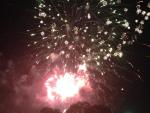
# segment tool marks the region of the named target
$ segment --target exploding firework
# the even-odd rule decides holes
[[[64,109],[70,106],[71,104],[82,101],[87,101],[88,99],[89,98],[82,96],[86,93],[89,93],[89,95],[93,95],[93,93],[89,80],[90,79],[88,73],[88,72],[83,69],[79,68],[81,67],[80,65],[77,73],[75,73],[61,72],[61,70],[57,68],[55,68],[53,69],[53,73],[47,73],[47,76],[48,78],[45,83],[47,97],[49,98],[46,98],[48,103],[52,106],[58,107],[59,106],[62,104],[62,108],[60,109]]]
[[[113,105],[112,101],[112,97],[111,93],[117,89],[121,89],[119,91],[124,91],[124,88],[119,84],[121,76],[117,71],[118,66],[116,60],[123,57],[123,53],[122,48],[133,44],[137,39],[138,35],[143,32],[143,27],[145,22],[149,20],[150,14],[149,9],[149,5],[147,5],[147,10],[142,9],[145,2],[141,1],[137,2],[135,14],[133,19],[129,19],[130,12],[128,6],[120,0],[82,0],[48,0],[46,1],[38,1],[39,5],[34,9],[39,13],[33,17],[36,19],[36,28],[32,30],[28,30],[33,40],[33,42],[27,46],[32,46],[36,48],[37,53],[35,53],[36,60],[36,64],[39,65],[46,61],[47,65],[47,71],[45,68],[45,73],[50,73],[48,78],[45,83],[45,88],[46,86],[48,100],[52,103],[57,101],[58,106],[63,103],[71,104],[75,102],[80,101],[87,99],[88,98],[78,98],[80,97],[79,93],[82,88],[87,87],[92,89],[93,88],[92,92],[96,92],[97,96],[96,97],[98,101],[109,106]],[[58,67],[58,71],[52,75],[51,72],[55,70],[56,67]],[[84,72],[82,73],[79,72],[80,68]],[[63,73],[59,73],[60,70]]]

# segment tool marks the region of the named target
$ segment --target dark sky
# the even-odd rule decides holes
[[[34,10],[33,9],[34,4],[35,6],[35,1],[33,0],[4,0],[3,3],[1,2],[0,19],[1,17],[0,26],[1,27],[0,34],[0,53],[1,55],[2,53],[5,58],[5,60],[7,60],[11,59],[18,62],[25,56],[26,56],[32,52],[26,46],[28,42],[27,40],[27,36],[28,36],[25,30],[31,27],[32,27],[33,17]],[[150,22],[147,22],[143,35],[141,35],[139,40],[136,43],[136,44],[129,48],[125,49],[126,55],[128,59],[132,61],[135,66],[136,69],[139,69],[142,76],[143,81],[142,81],[134,86],[130,91],[127,97],[124,107],[122,108],[126,111],[132,111],[130,112],[121,112],[124,113],[150,113],[150,61],[150,47],[142,45],[143,44],[149,44],[150,46],[150,34],[149,36],[150,30]],[[26,65],[26,70],[28,70],[28,68]],[[23,73],[25,72],[23,69]]]

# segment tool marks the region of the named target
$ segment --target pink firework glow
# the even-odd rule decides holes
[[[48,97],[51,101],[52,100],[59,98],[63,101],[68,98],[73,98],[71,97],[77,96],[81,88],[83,88],[86,84],[87,81],[83,78],[77,77],[75,77],[76,75],[70,73],[66,73],[63,75],[55,76],[55,78],[49,78],[45,84],[47,88],[47,91]]]
[[[86,64],[81,64],[83,65],[79,65],[78,70],[76,73],[66,72],[68,71],[62,72],[64,73],[60,72],[60,69],[56,68],[53,69],[53,73],[48,73],[48,77],[45,83],[46,92],[47,98],[48,103],[49,103],[53,106],[58,105],[58,102],[60,106],[61,105],[63,104],[63,107],[65,104],[65,110],[70,104],[75,103],[79,101],[84,101],[87,99],[83,96],[82,91],[83,89],[84,91],[84,93],[91,93],[92,95],[92,89],[89,80],[89,75],[87,71],[86,70]]]

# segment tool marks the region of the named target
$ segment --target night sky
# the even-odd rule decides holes
[[[6,0],[2,2],[1,1],[0,19],[1,17],[0,26],[1,27],[0,34],[0,79],[2,79],[1,73],[8,70],[7,69],[8,65],[14,65],[15,69],[17,70],[19,74],[28,74],[32,64],[31,60],[32,49],[27,47],[28,41],[28,35],[26,31],[28,29],[33,27],[32,24],[34,21],[33,16],[34,12],[33,8],[37,1],[33,0]],[[134,84],[131,87],[129,91],[125,96],[125,101],[120,111],[120,113],[150,113],[150,60],[150,35],[149,37],[150,29],[150,21],[145,24],[145,26],[144,33],[143,33],[135,44],[131,46],[124,49],[125,55],[125,57],[131,61],[136,69],[138,70],[142,77],[141,81]],[[11,105],[8,100],[12,95],[13,97],[13,91],[10,89],[11,85],[11,80],[15,75],[11,75],[7,77],[10,81],[10,86],[5,86],[5,87],[0,84],[0,112],[2,113],[6,113],[3,111],[7,111],[6,108],[1,107],[2,105],[6,105],[8,110]],[[130,4],[131,0],[125,0],[126,2]]]

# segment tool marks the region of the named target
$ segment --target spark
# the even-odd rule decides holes
[[[87,71],[87,67],[85,63],[81,65],[79,65],[79,70],[83,70],[84,72]]]

